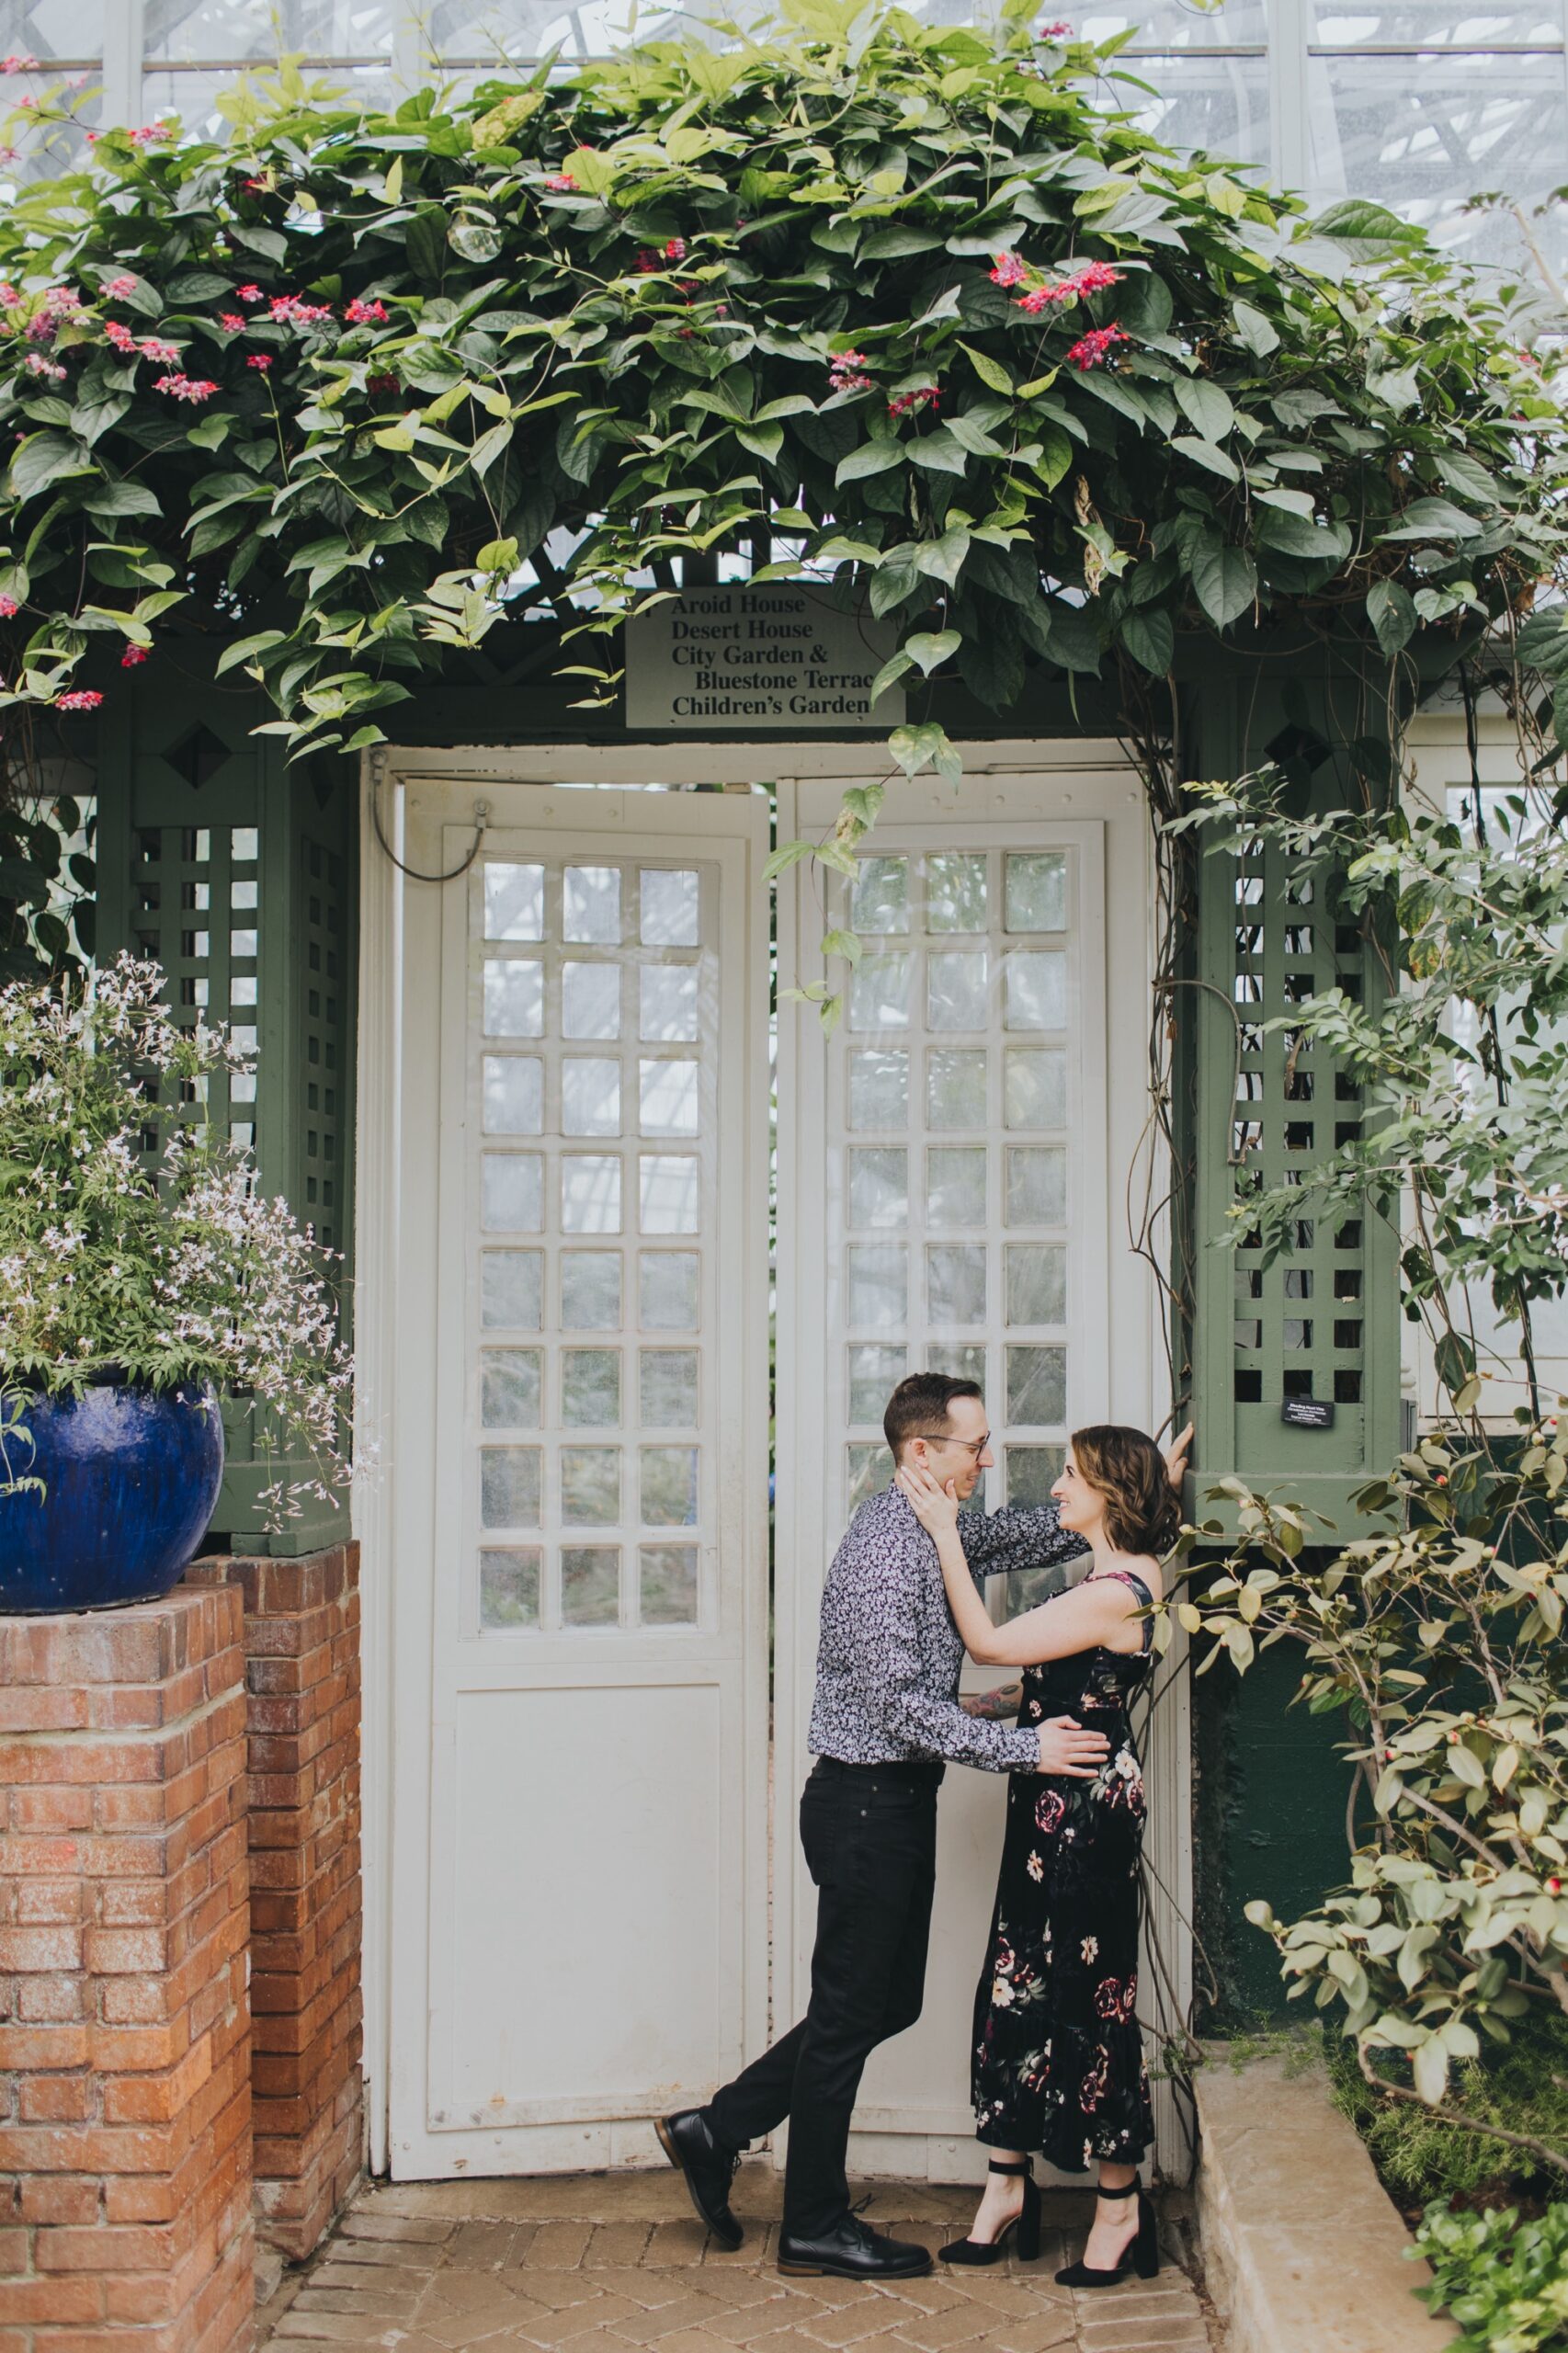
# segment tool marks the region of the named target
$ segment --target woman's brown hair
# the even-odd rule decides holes
[[[1181,1524],[1180,1508],[1159,1449],[1144,1432],[1124,1426],[1093,1426],[1073,1432],[1069,1444],[1078,1473],[1105,1499],[1107,1536],[1119,1551],[1163,1557],[1174,1544]]]

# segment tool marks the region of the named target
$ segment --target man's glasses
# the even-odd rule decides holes
[[[978,1441],[968,1441],[960,1439],[949,1433],[916,1433],[929,1442],[961,1448],[971,1452],[977,1462],[980,1455],[990,1446],[991,1434],[988,1430]]]

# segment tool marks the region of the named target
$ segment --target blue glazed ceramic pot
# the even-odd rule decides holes
[[[19,1417],[29,1438],[7,1428],[0,1481],[39,1478],[46,1490],[0,1495],[0,1613],[83,1610],[154,1598],[172,1587],[194,1555],[216,1503],[224,1459],[222,1423],[211,1390],[153,1393],[142,1388],[106,1384],[89,1388],[81,1398],[26,1400]]]

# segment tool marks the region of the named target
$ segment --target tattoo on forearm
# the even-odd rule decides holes
[[[1016,1719],[1022,1703],[1022,1685],[1020,1679],[989,1692],[967,1696],[963,1703],[968,1712],[979,1719],[989,1721],[1003,1721]]]

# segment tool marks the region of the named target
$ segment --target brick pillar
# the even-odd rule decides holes
[[[358,1546],[352,1543],[298,1559],[230,1557],[199,1563],[188,1574],[244,1590],[249,1736],[255,2208],[257,2235],[294,2260],[309,2255],[359,2177],[362,2160],[359,1598]]]
[[[244,2353],[253,2325],[244,1658],[238,1595],[181,1588],[161,1601],[101,1614],[0,1619],[0,2343],[4,2353]]]

